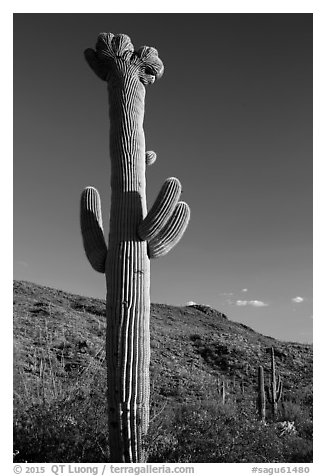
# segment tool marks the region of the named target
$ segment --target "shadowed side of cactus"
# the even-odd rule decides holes
[[[107,247],[103,234],[99,195],[93,187],[88,187],[83,191],[81,201],[81,226],[85,251],[93,269],[105,273],[107,286],[107,326],[106,345],[107,365],[110,461],[115,462],[143,462],[145,458],[143,448],[143,437],[147,433],[149,418],[149,378],[150,344],[149,324],[150,314],[150,258],[163,256],[179,241],[189,222],[190,212],[188,205],[179,201],[182,186],[177,178],[166,179],[152,209],[147,214],[145,170],[156,161],[156,154],[152,151],[146,152],[143,127],[145,92],[145,85],[152,83],[163,74],[163,65],[155,48],[145,46],[135,51],[129,37],[123,34],[101,33],[98,38],[95,50],[89,48],[85,52],[86,60],[95,73],[107,83],[109,98],[111,179],[111,205],[109,238]]]
[[[272,412],[274,419],[277,415],[277,411],[278,403],[281,398],[283,386],[282,382],[281,377],[276,375],[275,362],[274,349],[275,348],[271,347],[271,371],[270,384],[267,393],[268,400],[272,407]]]

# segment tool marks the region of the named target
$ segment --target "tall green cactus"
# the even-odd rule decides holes
[[[264,371],[263,366],[259,366],[258,369],[258,410],[260,418],[262,422],[265,422],[266,418],[266,401],[265,394],[264,375]]]
[[[277,409],[278,403],[281,398],[283,386],[282,381],[279,375],[277,377],[276,375],[274,349],[275,348],[271,347],[271,371],[270,384],[268,389],[267,396],[269,401],[272,406],[272,412],[274,419],[277,415]]]
[[[98,38],[95,50],[89,48],[85,52],[85,58],[95,73],[107,83],[109,99],[111,177],[111,205],[108,247],[104,238],[99,193],[92,187],[87,187],[81,195],[81,227],[85,252],[93,268],[106,275],[107,291],[107,331],[106,344],[107,366],[110,458],[112,462],[144,462],[143,437],[147,432],[149,420],[150,304],[150,259],[165,255],[181,238],[189,222],[190,210],[187,204],[180,201],[181,185],[177,178],[166,179],[152,209],[147,214],[145,168],[156,161],[155,152],[145,152],[145,140],[143,128],[145,91],[145,85],[152,83],[163,74],[163,65],[155,48],[145,46],[135,51],[129,37],[123,34],[101,33]]]

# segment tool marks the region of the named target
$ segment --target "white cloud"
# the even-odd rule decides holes
[[[240,291],[242,292],[246,292],[249,290],[246,288],[244,288]]]
[[[258,300],[251,300],[253,301],[249,301],[250,305],[254,306],[255,307],[267,307],[268,305],[268,304]]]
[[[264,301],[254,300],[237,300],[236,303],[237,306],[247,306],[247,305],[255,307],[264,307],[268,306],[268,304],[263,302]]]
[[[186,303],[186,306],[190,306],[195,305],[197,304],[193,301],[190,301]]]
[[[292,298],[292,302],[296,303],[300,303],[304,301],[304,298],[303,298],[299,296],[298,296],[294,298]]]

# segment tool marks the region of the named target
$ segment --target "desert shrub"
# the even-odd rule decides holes
[[[279,405],[278,406],[278,420],[283,421],[294,421],[297,425],[298,421],[302,418],[302,409],[300,405],[291,401],[286,401]]]
[[[251,463],[258,462],[312,462],[312,421],[307,419],[299,420],[296,406],[288,410],[287,416],[296,417],[296,433],[280,436],[276,422],[261,423],[257,417],[257,411],[249,396],[237,404],[231,402],[222,405],[214,399],[200,400],[186,404],[164,399],[155,407],[155,413],[151,421],[149,433],[146,439],[146,449],[149,462],[216,463],[246,462]],[[108,444],[105,389],[105,380],[100,376],[77,386],[61,400],[53,400],[36,404],[17,404],[14,421],[14,444],[15,462],[108,462],[107,448]]]
[[[289,438],[286,446],[285,451],[284,457],[286,462],[293,463],[308,463],[313,461],[313,443],[311,439],[305,439],[298,436],[297,437]]]
[[[298,434],[301,437],[308,440],[312,440],[313,434],[313,427],[312,416],[309,407],[307,408],[305,405],[291,402],[283,402],[279,409],[278,420],[281,421],[293,421]]]
[[[191,339],[197,352],[201,355],[205,362],[214,367],[217,367],[224,371],[229,369],[229,351],[228,347],[217,342],[209,342],[196,334],[191,336]]]
[[[285,396],[287,401],[300,405],[304,407],[309,410],[311,416],[312,416],[313,400],[313,391],[311,386],[309,385],[310,386],[305,386],[298,388],[291,389],[287,392]]]
[[[107,424],[104,379],[95,377],[94,379],[85,379],[85,382],[74,386],[59,400],[40,401],[36,403],[28,404],[27,400],[21,400],[15,405],[14,424],[14,462],[103,462],[107,461]]]
[[[176,406],[171,405],[162,412],[160,422],[151,426],[147,441],[147,449],[150,462],[180,462],[187,463],[202,462],[206,463],[263,462],[308,462],[312,460],[312,442],[301,437],[298,433],[281,435],[277,428],[277,423],[271,422],[265,425],[257,419],[256,407],[250,404],[248,400],[239,405],[231,404],[221,405],[212,400],[200,401],[190,405],[181,404]]]
[[[216,444],[216,427],[218,422],[220,437],[228,438],[231,444],[232,432],[225,432],[226,426],[235,419],[234,409],[227,405],[224,406],[223,410],[218,410],[219,405],[214,402],[199,402],[194,404],[171,406],[162,414],[161,420],[156,427],[153,425],[148,436],[149,446],[149,461],[162,462],[162,461],[171,462],[207,462],[207,456],[209,453],[212,461],[219,456],[215,453],[220,449]]]

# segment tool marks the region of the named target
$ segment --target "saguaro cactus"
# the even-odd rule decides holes
[[[221,380],[218,377],[217,382],[217,390],[218,394],[221,398],[221,401],[220,401],[224,406],[226,399],[226,386],[225,377],[223,376]]]
[[[271,370],[270,385],[268,389],[267,396],[269,401],[272,406],[272,411],[273,417],[277,417],[277,406],[282,394],[282,382],[280,376],[276,376],[275,364],[274,349],[275,348],[271,347]]]
[[[265,396],[264,375],[264,371],[263,366],[259,366],[258,369],[258,409],[260,418],[262,422],[265,422],[266,418],[266,400]]]
[[[109,99],[111,177],[111,205],[108,247],[104,239],[99,193],[92,187],[86,187],[81,196],[81,226],[85,252],[93,268],[106,275],[107,291],[107,334],[106,343],[108,390],[109,432],[110,458],[112,462],[144,462],[142,440],[148,429],[149,415],[149,377],[150,343],[149,327],[150,313],[150,259],[165,255],[179,241],[187,226],[190,216],[189,205],[180,201],[181,185],[177,178],[166,179],[152,209],[147,214],[145,172],[146,166],[154,163],[157,155],[153,152],[145,152],[145,140],[143,128],[145,91],[145,85],[152,83],[163,74],[163,65],[155,48],[145,46],[135,51],[129,37],[123,34],[101,33],[98,37],[95,50],[89,48],[85,52],[85,58],[92,69],[101,79],[107,82]]]
[[[224,406],[226,399],[226,385],[225,378],[223,378],[222,383],[222,385],[220,389],[221,401]]]

